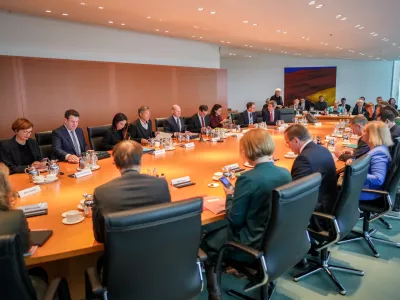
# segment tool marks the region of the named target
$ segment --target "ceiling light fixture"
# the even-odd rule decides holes
[[[339,15],[336,16],[337,19],[341,18],[343,16],[339,14]]]
[[[158,32],[159,30],[160,29],[156,29],[154,30]]]
[[[232,42],[227,41],[226,43],[230,44]]]
[[[197,36],[192,36],[192,38],[195,38]]]
[[[277,30],[277,33],[281,33],[281,30]]]
[[[373,58],[372,54],[371,56],[370,54],[369,58]]]
[[[203,8],[198,8],[198,11],[203,11],[205,9]]]
[[[359,25],[354,26],[357,28],[361,26]]]
[[[313,1],[309,2],[309,5],[313,5],[317,2],[316,1]]]
[[[66,13],[62,13],[63,16],[68,16],[68,14]]]
[[[98,9],[103,10],[104,8],[105,7],[100,7],[102,6],[98,7]]]
[[[201,39],[204,37],[199,37]]]
[[[169,33],[168,29],[167,31],[166,29],[165,33]]]
[[[245,21],[242,22],[246,24],[250,21],[245,20]]]
[[[51,10],[47,10],[44,12],[48,13],[51,13]]]
[[[235,52],[233,55],[236,56]]]
[[[366,54],[362,53],[358,53],[363,56]]]
[[[85,3],[81,2],[83,3],[79,3],[84,6],[87,4]]]
[[[346,18],[348,17],[344,17],[340,19],[343,21],[348,19]]]
[[[151,19],[151,16],[148,16],[145,18],[150,19]]]
[[[217,13],[215,11],[211,11],[211,12],[209,13],[213,15]]]
[[[376,33],[373,35],[375,37],[379,35]]]
[[[126,24],[125,23],[121,23],[121,26],[125,26]]]
[[[318,9],[323,7],[323,4],[320,4],[315,7]]]
[[[195,29],[199,29],[199,27],[198,26],[194,26]]]
[[[283,34],[287,34],[287,31],[283,31]]]
[[[254,26],[258,26],[258,24],[256,23],[251,24]]]
[[[115,22],[111,21],[108,21],[109,24],[113,24]]]

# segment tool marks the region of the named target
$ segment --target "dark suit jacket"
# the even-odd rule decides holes
[[[92,218],[94,235],[97,242],[104,242],[104,214],[112,212],[122,211],[160,203],[170,202],[171,200],[167,182],[163,179],[143,174],[133,170],[127,170],[122,176],[115,179],[96,188],[94,192],[94,205],[92,211],[93,213]]]
[[[315,210],[326,213],[333,213],[334,208],[337,196],[337,177],[335,164],[332,155],[327,148],[323,147],[310,141],[296,159],[293,164],[291,172],[293,180],[296,180],[314,173],[319,172],[322,176],[322,180],[319,193],[318,203]]]
[[[328,109],[328,105],[327,102],[323,101],[324,102],[319,102],[319,101],[315,103],[314,102],[314,106],[315,110],[320,111],[325,111],[323,110]]]
[[[281,114],[279,110],[275,109],[274,112],[274,118],[273,122],[271,122],[270,117],[270,113],[267,109],[262,111],[262,115],[263,121],[267,123],[267,125],[276,125],[276,123],[279,119],[280,121]]]
[[[396,124],[391,128],[390,127],[390,131],[392,139],[393,141],[396,138],[400,137],[400,126]]]
[[[188,121],[187,126],[188,124],[188,130],[194,133],[200,133],[201,131],[202,126],[198,116],[198,113],[197,113],[187,120]],[[206,127],[210,126],[210,119],[209,115],[207,115],[204,117],[205,127]]]
[[[376,116],[375,111],[373,114],[371,118],[370,117],[368,111],[365,111],[364,113],[364,117],[369,121],[371,121],[376,120]]]
[[[164,127],[164,131],[169,133],[180,132],[183,133],[185,130],[185,123],[183,118],[181,117],[179,118],[181,123],[181,130],[179,131],[179,126],[175,120],[176,119],[172,116],[171,116],[165,120]]]
[[[352,115],[358,115],[359,114],[358,111],[358,107],[356,104],[354,108],[353,107]],[[364,107],[363,106],[362,113],[363,115],[366,111]]]
[[[269,98],[271,99],[269,100],[272,100],[276,102],[277,104],[278,105],[282,105],[283,107],[283,101],[282,96],[277,97],[275,94]]]
[[[112,150],[116,144],[123,140],[125,128],[121,130],[116,130],[111,127],[107,130],[104,135],[101,143],[104,149],[104,150],[109,151],[107,150]]]
[[[350,112],[351,108],[352,107],[348,104],[345,104],[345,108],[347,112]],[[340,104],[339,103],[339,107],[342,107],[344,105]]]
[[[26,219],[22,210],[17,209],[15,210],[6,210],[6,208],[0,206],[0,235],[16,234],[21,243],[22,249],[21,249],[25,254],[29,250],[31,245],[30,238],[30,230]]]
[[[312,106],[314,106],[307,100],[305,100],[304,107],[303,109],[301,101],[299,104],[300,108],[302,111],[305,110],[309,111],[311,107]]]
[[[63,125],[52,132],[52,141],[53,153],[60,161],[64,161],[67,154],[77,155],[74,148],[72,140],[68,131],[64,125]],[[83,132],[83,131],[80,127],[75,130],[80,147],[81,153],[86,151],[89,149],[86,143]]]
[[[19,173],[24,173],[25,168],[29,165],[22,165],[22,159],[21,155],[23,155],[19,150],[19,148],[14,136],[12,139],[7,140],[2,143],[1,160],[5,163],[10,170],[10,174]],[[33,158],[32,164],[35,161],[41,161],[42,159],[39,147],[35,139],[27,139],[26,143],[30,150]]]
[[[249,123],[249,119],[248,112],[246,109],[244,112],[240,113],[239,124],[242,127],[248,127]],[[255,112],[251,114],[253,114],[253,124],[257,123],[257,118],[258,116],[256,112]]]
[[[155,133],[152,130],[152,123],[150,119],[147,123],[148,127],[147,131],[141,124],[141,123],[140,119],[137,119],[137,120],[129,125],[128,130],[128,137],[133,140],[139,143],[141,143],[142,138],[143,139],[147,139],[147,140],[152,138],[155,137]]]
[[[368,145],[361,139],[363,138],[359,138],[358,142],[357,147],[354,151],[353,155],[344,153],[339,156],[339,160],[344,161],[344,162],[351,158],[356,159],[367,153],[370,149]]]

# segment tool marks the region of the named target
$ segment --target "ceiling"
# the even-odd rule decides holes
[[[0,8],[16,12],[77,22],[93,24],[109,27],[219,44],[226,47],[224,52],[226,55],[249,56],[255,51],[259,53],[276,53],[303,57],[322,58],[338,58],[368,60],[400,60],[400,33],[399,26],[400,0],[254,0],[241,1],[229,0],[148,0],[144,1],[120,0],[0,0]]]

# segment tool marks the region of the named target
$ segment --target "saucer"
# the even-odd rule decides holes
[[[171,147],[173,148],[165,148],[165,151],[171,151],[175,150],[175,147]]]
[[[100,169],[100,165],[98,165],[90,167],[91,171],[94,171]],[[77,167],[77,171],[82,171],[85,169],[79,169],[81,168]]]
[[[286,158],[296,158],[297,156],[298,155],[293,155],[293,156],[286,154],[283,156]]]
[[[213,188],[219,187],[219,183],[210,183],[209,182],[208,187]]]
[[[56,178],[52,180],[47,180],[46,182],[46,180],[41,182],[37,181],[33,181],[34,184],[42,185],[44,184],[48,184],[58,181],[58,177],[56,177]]]
[[[75,221],[71,222],[67,221],[67,218],[63,218],[62,223],[66,225],[70,225],[77,224],[83,221],[85,218],[86,217],[82,216],[80,218]]]
[[[247,162],[246,163],[245,161],[244,166],[249,168],[253,168],[255,167]]]
[[[44,169],[36,169],[41,173],[43,173],[48,171],[48,169],[46,168],[42,168]]]
[[[219,181],[219,177],[214,176],[213,175],[212,180],[217,181]]]

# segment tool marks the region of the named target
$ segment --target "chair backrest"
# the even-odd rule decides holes
[[[237,124],[240,118],[240,113],[233,113],[231,114],[232,118],[232,122],[235,124]]]
[[[25,266],[23,255],[20,246],[20,242],[16,235],[0,235],[0,299],[36,300],[36,294]]]
[[[266,229],[264,237],[264,251],[269,279],[268,281],[275,280],[290,268],[300,261],[307,253],[311,246],[307,228],[318,199],[321,177],[321,173],[315,173],[282,186],[273,191],[273,201],[272,205],[271,218]]]
[[[186,117],[183,117],[184,121],[184,124],[187,125],[188,125],[188,120],[192,117],[190,116]]]
[[[173,300],[184,300],[191,299],[201,291],[201,278],[197,263],[197,258],[200,240],[201,226],[202,198],[197,198],[176,202],[149,206],[142,208],[107,214],[105,218],[105,260],[103,280],[108,290],[110,299],[133,299],[150,300],[154,299]]]
[[[292,108],[282,108],[280,109],[281,117],[281,121],[282,119],[285,123],[289,123],[293,122],[294,113],[294,109]]]
[[[164,125],[167,119],[167,118],[163,117],[165,118],[155,118],[155,121],[156,131],[160,132],[164,132]]]
[[[359,219],[359,201],[362,188],[363,189],[365,181],[367,177],[370,163],[370,156],[366,154],[357,159],[350,165],[346,165],[341,189],[336,202],[333,213],[336,218],[340,232],[340,238],[345,237],[354,227]]]
[[[390,150],[392,158],[392,161],[386,177],[383,189],[389,193],[391,198],[392,202],[394,202],[396,198],[397,188],[400,178],[400,138],[396,138],[394,141],[394,145],[392,146]]]
[[[52,145],[52,131],[45,131],[43,132],[39,132],[35,133],[35,138],[39,146],[41,155],[44,158],[48,157],[47,158],[51,159],[52,157],[53,152]]]
[[[88,136],[91,149],[97,151],[103,151],[105,150],[102,145],[102,140],[105,133],[111,127],[111,123],[107,125],[97,126],[87,127]]]

